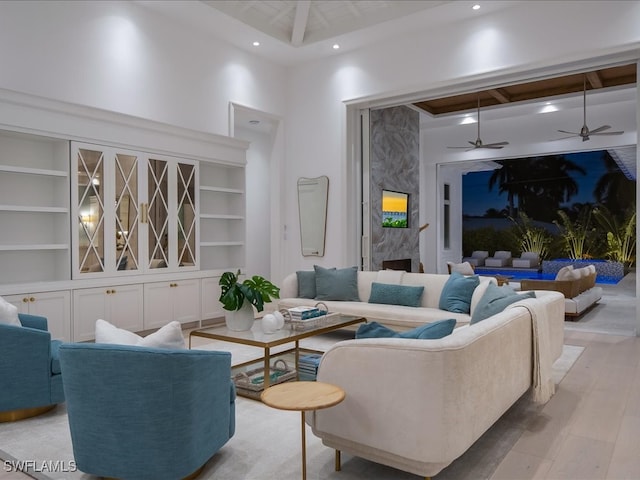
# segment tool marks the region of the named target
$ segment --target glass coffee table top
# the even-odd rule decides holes
[[[201,337],[260,347],[271,347],[281,345],[353,325],[366,322],[366,319],[362,317],[338,314],[330,314],[325,318],[319,316],[314,326],[303,329],[294,329],[291,323],[286,323],[282,329],[268,334],[263,332],[260,319],[256,320],[252,328],[246,331],[236,331],[228,329],[225,325],[216,326],[195,330],[190,333],[190,345],[192,337]]]

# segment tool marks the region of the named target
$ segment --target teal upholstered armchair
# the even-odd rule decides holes
[[[58,357],[58,348],[62,341],[52,340],[47,328],[47,319],[41,316],[18,314],[22,326],[0,324],[0,421],[13,421],[43,413],[64,401],[62,379]]]
[[[227,352],[191,350],[171,350],[132,346],[75,343],[60,346],[60,356],[74,456],[77,466],[81,471],[99,476],[122,478],[130,480],[176,480],[197,472],[233,435],[235,430],[235,390],[231,377],[231,355]]]

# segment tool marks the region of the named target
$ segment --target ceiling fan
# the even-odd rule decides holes
[[[467,141],[472,147],[464,146],[452,146],[446,147],[452,149],[465,149],[465,151],[468,151],[481,148],[488,149],[502,149],[506,145],[508,145],[508,142],[500,142],[485,144],[482,141],[480,137],[480,99],[478,96],[477,119],[477,139],[474,141]]]
[[[564,138],[581,137],[583,142],[589,140],[591,135],[620,135],[624,133],[623,131],[604,132],[612,127],[609,125],[604,125],[592,130],[587,127],[586,120],[586,74],[583,79],[583,125],[579,133],[562,130],[558,130],[559,132],[571,135],[571,137],[566,137]]]

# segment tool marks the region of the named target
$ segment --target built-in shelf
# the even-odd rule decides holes
[[[220,242],[200,242],[200,246],[203,247],[208,247],[229,246],[244,246],[245,243],[241,241],[222,241]]]
[[[65,207],[58,207],[36,206],[29,206],[7,205],[0,205],[0,211],[22,212],[45,213],[68,213],[69,209]]]
[[[240,194],[244,194],[244,190],[240,189],[228,188],[219,187],[205,186],[200,186],[200,190],[203,191],[217,192],[221,193]]]
[[[47,176],[60,177],[67,178],[67,172],[65,171],[44,169],[26,167],[22,167],[9,165],[0,165],[0,172],[18,173],[22,174],[39,175]]]
[[[69,244],[27,244],[23,245],[0,245],[0,251],[25,251],[48,250],[65,250],[69,248]]]
[[[203,219],[212,219],[233,220],[244,220],[245,217],[241,215],[237,215],[215,214],[200,214],[200,218]]]

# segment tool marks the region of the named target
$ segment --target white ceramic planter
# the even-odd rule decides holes
[[[240,309],[235,311],[229,311],[225,310],[225,320],[227,328],[234,331],[246,331],[252,328],[254,321],[254,311],[252,305],[246,301],[245,301]]]

